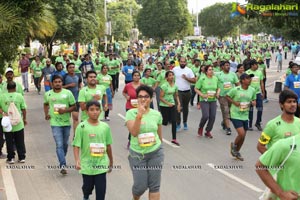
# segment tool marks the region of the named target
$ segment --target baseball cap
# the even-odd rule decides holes
[[[11,68],[7,68],[5,72],[5,74],[9,72],[13,72],[13,69]]]
[[[10,132],[12,130],[12,126],[10,120],[8,116],[3,116],[1,124],[3,128],[3,131],[6,132]]]
[[[248,74],[244,73],[240,76],[240,80],[249,79],[255,76],[253,75],[255,74]]]

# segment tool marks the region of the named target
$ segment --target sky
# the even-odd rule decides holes
[[[247,2],[244,0],[188,0],[188,8],[190,13],[194,13],[198,12],[204,8],[212,5],[219,2],[220,3],[224,3],[237,2],[241,4],[245,4]]]

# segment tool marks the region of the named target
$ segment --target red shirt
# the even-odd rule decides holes
[[[127,99],[126,105],[126,109],[128,110],[134,108],[135,108],[132,104],[133,102],[134,104],[136,100],[137,103],[137,98],[136,89],[133,87],[132,82],[127,84],[126,84],[123,90],[123,92],[127,94],[130,97],[128,101]]]
[[[23,58],[25,59],[21,59],[19,62],[19,65],[21,69],[21,73],[29,72],[28,71],[28,67],[29,69],[30,64],[29,60],[27,58]]]

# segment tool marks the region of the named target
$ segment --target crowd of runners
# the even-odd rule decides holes
[[[264,103],[268,103],[266,84],[268,74],[266,69],[270,68],[270,60],[277,62],[276,72],[282,72],[282,60],[293,60],[299,50],[297,43],[268,42],[226,42],[194,42],[183,45],[163,45],[154,53],[149,53],[139,46],[115,51],[88,53],[82,56],[77,54],[60,54],[54,61],[46,57],[35,56],[31,62],[25,53],[21,55],[18,68],[22,78],[22,85],[14,81],[14,69],[7,68],[4,75],[7,80],[0,79],[0,115],[2,127],[0,137],[0,157],[7,159],[7,164],[14,164],[16,151],[19,163],[25,163],[26,155],[24,136],[24,127],[27,123],[24,93],[29,92],[29,82],[33,82],[38,96],[45,90],[43,108],[45,119],[49,121],[56,146],[56,152],[62,175],[67,175],[66,162],[71,126],[75,135],[72,140],[76,169],[80,170],[83,178],[83,198],[88,199],[95,186],[97,199],[104,199],[106,188],[106,173],[110,172],[113,166],[112,135],[108,121],[113,110],[114,94],[120,90],[124,98],[124,110],[126,110],[126,125],[129,133],[127,147],[129,151],[129,161],[134,181],[132,189],[133,199],[138,200],[148,188],[150,200],[160,199],[161,172],[164,155],[162,144],[162,126],[170,125],[173,145],[181,146],[176,136],[179,131],[189,131],[189,107],[194,106],[201,110],[202,116],[199,122],[197,136],[213,139],[217,107],[219,104],[222,114],[222,121],[220,125],[227,135],[232,135],[231,123],[238,135],[230,145],[231,156],[241,161],[245,160],[240,152],[247,132],[256,128],[262,132],[257,145],[258,151],[263,154],[257,163],[257,172],[266,185],[278,196],[293,199],[297,194],[287,190],[300,191],[298,181],[286,184],[285,173],[292,177],[299,174],[295,163],[300,159],[287,154],[291,151],[284,146],[291,143],[300,145],[299,133],[300,129],[299,116],[300,90],[299,65],[290,61],[284,84],[284,91],[278,96],[282,114],[271,120],[263,128],[262,121]],[[270,170],[271,174],[278,174],[277,184],[271,177],[268,167],[285,165],[284,158],[290,158],[286,165],[293,169],[287,173],[285,167],[278,172]],[[120,74],[124,76],[125,87],[119,89]],[[11,109],[12,102],[21,115],[17,116]],[[6,141],[6,155],[2,149]],[[13,124],[12,116],[19,118]],[[256,119],[252,118],[256,107]],[[288,137],[285,141],[279,140]]]

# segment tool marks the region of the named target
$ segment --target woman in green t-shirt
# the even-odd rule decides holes
[[[139,199],[148,188],[149,190],[149,199],[160,199],[160,191],[161,173],[164,156],[162,147],[162,117],[159,112],[150,108],[150,103],[152,100],[153,94],[153,90],[150,86],[142,85],[136,89],[136,91],[138,102],[137,108],[134,108],[127,111],[126,116],[126,124],[131,136],[129,154],[129,162],[133,175],[133,185],[132,189],[133,199]]]
[[[181,107],[178,95],[178,88],[176,84],[175,86],[174,79],[174,73],[171,71],[167,71],[165,75],[166,80],[167,82],[162,85],[160,91],[160,101],[159,106],[160,104],[160,110],[163,118],[163,122],[162,124],[166,126],[170,121],[172,124],[172,143],[179,146],[179,144],[177,140],[176,139],[176,120],[177,112],[180,112]]]
[[[97,75],[97,80],[99,85],[101,85],[105,86],[106,90],[106,92],[108,103],[108,108],[105,112],[105,116],[104,120],[106,121],[110,121],[109,115],[109,111],[112,110],[113,106],[112,101],[113,96],[114,98],[114,93],[112,83],[112,78],[109,74],[108,76],[108,71],[109,69],[107,65],[103,65],[101,68],[101,73]],[[102,103],[103,106],[105,102],[103,98]]]
[[[206,67],[205,65],[205,75],[199,78],[195,86],[195,90],[196,92],[200,97],[200,102],[202,114],[202,117],[199,124],[198,135],[201,136],[203,135],[203,129],[207,121],[208,121],[206,128],[206,131],[205,136],[209,138],[214,138],[211,134],[215,120],[216,116],[216,107],[217,109],[216,101],[218,97],[219,99],[220,90],[218,79],[213,73],[213,68],[211,65],[207,65]]]

